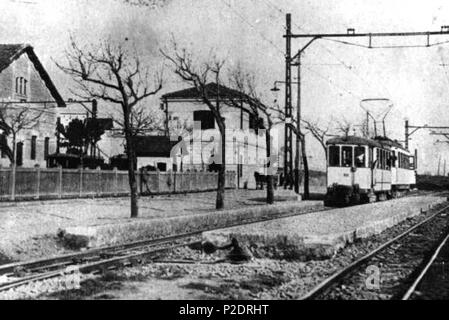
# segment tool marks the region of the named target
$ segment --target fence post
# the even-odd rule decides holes
[[[160,193],[160,172],[158,168],[156,171],[156,181],[157,193]]]
[[[114,167],[114,188],[115,192],[114,190],[114,195],[117,196],[118,194],[118,172],[117,167]]]
[[[36,170],[36,180],[37,178],[36,185],[36,194],[35,199],[39,199],[40,195],[40,181],[41,171],[40,167],[37,167]]]
[[[16,166],[14,163],[11,168],[11,200],[14,201],[15,199],[15,193],[16,175]]]
[[[173,193],[177,192],[176,191],[176,172],[173,172]]]
[[[189,172],[189,188],[188,186],[190,192],[191,190],[192,192],[192,174],[194,174],[193,172]]]
[[[62,166],[57,167],[59,168],[59,187],[58,198],[62,198],[62,175],[63,173]]]
[[[102,194],[102,175],[100,166],[97,166],[96,170],[97,172],[97,192],[96,192],[98,197],[100,197]]]
[[[182,186],[182,184],[184,180],[183,177],[184,179],[184,172],[181,171],[179,174],[180,175],[179,188],[179,192],[183,192],[184,190]]]
[[[82,197],[83,187],[83,168],[84,167],[80,166],[79,171],[79,196]]]

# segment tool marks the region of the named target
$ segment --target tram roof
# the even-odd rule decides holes
[[[356,136],[340,136],[342,137],[337,137],[327,140],[326,144],[329,145],[337,144],[344,145],[367,145],[372,147],[376,147],[380,148],[384,147],[382,144],[374,140]]]
[[[402,144],[397,141],[389,139],[390,138],[384,137],[375,137],[374,139],[383,145],[386,145],[392,147],[398,148],[403,150],[407,152],[408,152],[408,150],[402,146]]]

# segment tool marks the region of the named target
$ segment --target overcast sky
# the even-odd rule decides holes
[[[276,99],[284,105],[282,90],[277,97],[270,91],[274,81],[284,79],[284,66],[283,53],[285,46],[284,34],[285,13],[292,13],[293,33],[325,32],[346,32],[346,28],[354,28],[359,32],[418,31],[440,30],[440,25],[449,25],[449,5],[448,1],[337,0],[290,1],[260,0],[158,0],[164,6],[152,7],[132,6],[120,0],[1,0],[0,5],[0,43],[31,43],[63,95],[69,97],[70,80],[56,68],[52,60],[62,61],[71,34],[81,43],[94,43],[107,37],[119,41],[126,38],[137,47],[146,62],[157,68],[162,65],[157,49],[166,46],[171,34],[180,42],[195,51],[201,59],[206,59],[211,49],[227,59],[229,66],[241,62],[258,77],[268,103]],[[360,122],[364,115],[359,100],[367,98],[389,98],[395,105],[387,118],[387,134],[395,139],[404,140],[404,119],[409,119],[411,125],[449,125],[449,68],[441,65],[449,63],[449,43],[431,47],[371,49],[323,40],[314,42],[304,53],[302,75],[302,115],[308,119],[319,119],[323,124],[344,117],[353,122]],[[418,148],[420,156],[420,171],[436,171],[439,156],[449,161],[449,144],[433,144],[437,139],[424,129],[412,135],[411,148]],[[406,39],[372,39],[372,46],[403,45],[426,45],[425,36]],[[165,70],[166,82],[163,93],[186,86]],[[309,137],[312,161],[322,158],[320,147]],[[362,45],[368,45],[368,39],[344,39]],[[297,51],[305,41],[293,40],[293,52]],[[449,36],[430,38],[431,42],[449,41]],[[367,105],[374,112],[383,110],[383,106]],[[157,98],[148,102],[157,106]],[[312,162],[315,168],[322,166]]]

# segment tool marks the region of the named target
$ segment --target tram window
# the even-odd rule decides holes
[[[409,168],[410,170],[414,170],[415,168],[415,163],[414,156],[410,156],[409,159]]]
[[[340,166],[340,150],[339,146],[329,146],[329,166],[333,167]]]
[[[352,167],[352,149],[354,149],[350,146],[346,146],[342,147],[342,166],[347,167]]]
[[[377,161],[376,166],[378,168],[380,168],[381,164],[380,163],[380,151],[377,147],[376,150],[376,157],[375,161]]]
[[[365,167],[365,162],[366,164],[365,157],[366,159],[365,152],[365,147],[355,147],[355,159],[354,157],[356,167]]]
[[[386,153],[387,160],[386,158],[386,169],[389,170],[390,170],[391,166],[392,158],[392,153],[388,151]]]
[[[396,167],[396,159],[397,161],[396,157],[396,153],[394,150],[392,153],[391,163],[391,167]]]
[[[379,159],[378,157],[379,164],[379,168],[381,169],[385,168],[383,166],[383,156],[384,154],[382,149],[379,149]]]

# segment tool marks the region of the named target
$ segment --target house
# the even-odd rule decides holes
[[[56,148],[55,128],[58,109],[65,107],[65,103],[45,69],[34,52],[33,47],[27,44],[0,44],[0,111],[5,118],[6,123],[15,119],[20,112],[24,111],[23,115],[30,121],[24,121],[26,125],[16,136],[16,166],[31,167],[38,165],[45,167],[47,155],[54,152]],[[10,162],[4,150],[1,153],[0,166],[9,166]],[[7,135],[6,140],[12,150],[12,135]],[[0,134],[5,134],[0,128]]]
[[[207,170],[214,161],[220,149],[220,136],[217,124],[209,108],[202,101],[195,87],[165,94],[161,97],[162,101],[162,107],[166,116],[166,135],[171,137],[170,141],[177,141],[177,136],[181,135],[187,143],[189,150],[182,155],[178,153],[176,167],[185,169]],[[265,136],[258,130],[263,127],[263,120],[253,113],[247,105],[242,101],[241,108],[231,107],[222,103],[221,108],[226,127],[226,171],[236,171],[238,187],[255,187],[254,172],[263,173],[266,157]],[[212,101],[224,102],[228,99],[241,99],[242,93],[224,86],[210,83],[205,86],[208,95]]]

